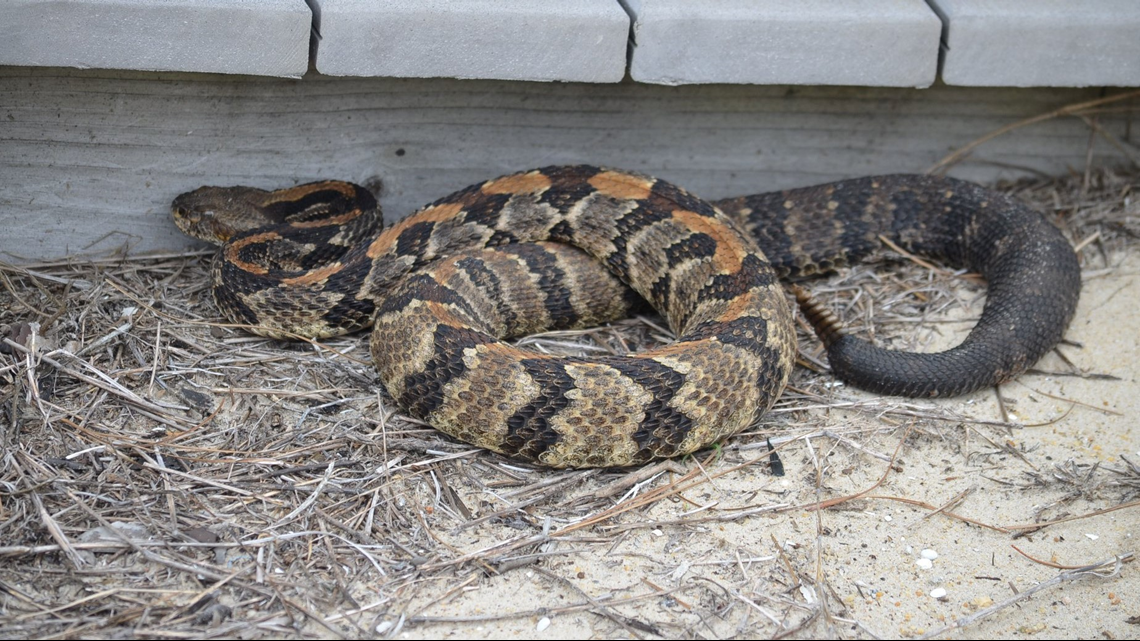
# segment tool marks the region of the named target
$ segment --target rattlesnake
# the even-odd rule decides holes
[[[710,203],[666,182],[632,172],[569,165],[522,172],[483,182],[444,197],[381,232],[376,201],[364,188],[334,180],[270,192],[245,187],[200,189],[177,197],[173,206],[178,226],[192,235],[228,241],[214,264],[215,298],[227,317],[267,336],[331,336],[374,324],[370,348],[382,382],[403,409],[451,435],[498,452],[557,467],[626,465],[686,453],[744,429],[773,404],[785,385],[796,354],[792,315],[779,279],[806,276],[861,259],[879,247],[881,235],[910,251],[978,271],[989,281],[989,296],[980,321],[963,344],[939,355],[888,351],[843,333],[829,314],[800,291],[800,303],[828,348],[831,367],[845,381],[882,393],[915,396],[957,395],[1015,378],[1057,343],[1074,313],[1080,286],[1079,266],[1072,248],[1055,227],[1015,199],[955,179],[905,175],[865,178]],[[506,345],[499,339],[551,327],[572,327],[620,317],[639,303],[631,288],[662,314],[679,337],[676,343],[627,357],[557,358]],[[219,223],[219,214],[251,214],[256,222]]]

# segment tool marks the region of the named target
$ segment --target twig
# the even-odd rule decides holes
[[[1132,558],[1132,552],[1097,563],[1062,572],[1050,579],[1021,592],[993,606],[964,617],[955,620],[952,624],[918,637],[920,639],[928,639],[938,637],[952,630],[964,628],[1001,610],[1026,599],[1043,590],[1054,587],[1063,583],[1091,576],[1102,578],[1110,578],[1119,574],[1122,564]],[[1113,566],[1112,572],[1105,573],[1097,571],[1109,565]]]
[[[1001,529],[1009,531],[1035,531],[1052,525],[1099,516],[1105,514],[1119,510],[1140,507],[1140,500],[1133,501],[1083,514],[1066,517],[1044,522],[1025,524],[1017,524],[1002,526]]]
[[[948,155],[924,172],[928,174],[932,174],[957,162],[969,154],[972,150],[989,141],[1019,128],[1063,116],[1076,114],[1087,109],[1140,96],[1140,89],[1089,101],[1067,105],[1058,109],[1022,120],[1002,127],[974,140]]]
[[[906,428],[906,429],[883,472],[879,479],[869,487],[857,493],[814,503],[802,507],[810,512],[811,511],[829,508],[865,496],[882,484],[890,473],[901,450],[913,428],[913,423]]]

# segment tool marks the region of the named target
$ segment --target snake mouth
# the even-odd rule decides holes
[[[184,233],[194,238],[216,244],[222,244],[229,241],[234,236],[234,229],[224,224],[220,224],[217,214],[212,210],[205,210],[195,206],[188,206],[176,199],[171,207],[171,216],[176,226]]]

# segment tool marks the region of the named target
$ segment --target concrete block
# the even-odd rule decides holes
[[[842,2],[823,0],[621,0],[634,19],[630,73],[635,81],[670,85],[708,83],[893,86],[925,87],[931,85],[936,76],[941,22],[922,0],[846,0]]]
[[[299,77],[307,70],[311,22],[311,12],[303,0],[68,0],[3,0],[0,4],[0,65],[45,66],[166,71],[179,71]]]
[[[321,0],[320,41],[316,66],[324,74],[345,76],[442,77],[549,81],[619,82],[624,76],[630,19],[615,0],[514,0],[505,3],[498,0]]]
[[[1140,3],[1133,0],[931,0],[931,4],[944,20],[944,37],[947,47],[942,67],[942,78],[947,84],[977,86],[1140,86]]]

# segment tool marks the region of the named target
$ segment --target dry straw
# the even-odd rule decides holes
[[[967,416],[930,403],[868,397],[834,384],[819,344],[801,326],[801,366],[775,410],[747,432],[695,457],[638,470],[553,471],[534,469],[454,441],[398,412],[378,386],[362,337],[290,343],[262,339],[220,324],[206,288],[209,257],[197,253],[112,261],[0,267],[0,322],[6,329],[0,365],[0,637],[96,637],[368,636],[454,625],[464,637],[487,634],[491,623],[528,634],[567,617],[606,636],[777,636],[820,625],[871,629],[839,597],[820,566],[820,549],[797,549],[764,540],[750,549],[719,542],[713,534],[731,523],[771,524],[771,515],[814,507],[874,509],[908,500],[931,519],[963,519],[1007,532],[1011,521],[978,506],[969,488],[940,506],[910,499],[906,482],[892,484],[910,447],[1006,454],[1018,425],[994,415]],[[893,255],[884,265],[851,268],[809,285],[856,332],[896,347],[926,349],[941,345],[978,315],[983,291],[973,279]],[[1090,170],[1056,180],[1034,180],[1001,187],[1040,208],[1080,245],[1086,279],[1114,270],[1121,252],[1136,250],[1139,172]],[[1136,501],[1140,474],[1133,462],[1096,469],[1077,463],[1058,476],[1040,458],[1017,450],[1023,477],[1043,487],[1061,485],[1090,512]],[[656,319],[638,318],[597,329],[527,338],[523,343],[539,351],[567,354],[625,352],[670,339]],[[603,590],[581,575],[640,563],[655,569]],[[479,611],[462,608],[468,592],[503,586],[516,593]],[[867,468],[854,493],[836,477],[843,465]],[[1045,508],[1016,518],[1037,523],[1080,511]],[[768,438],[791,476],[772,476]],[[990,484],[986,465],[976,465],[966,485]],[[1097,376],[1063,366],[1054,376]],[[652,551],[632,542],[662,540]],[[1070,411],[1089,411],[1071,398]]]

